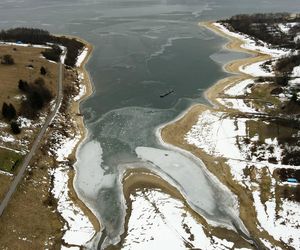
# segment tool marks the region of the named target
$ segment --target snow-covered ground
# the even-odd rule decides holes
[[[261,66],[268,61],[260,61],[249,65],[243,66],[240,67],[239,70],[244,73],[247,74],[248,74],[254,77],[274,77],[275,75],[276,74],[272,71],[274,70],[268,71],[267,71]]]
[[[78,93],[73,99],[74,101],[78,101],[82,99],[81,98],[86,94],[86,87],[83,81],[84,79],[84,75],[83,73],[79,73],[78,76],[79,89]]]
[[[260,191],[258,190],[253,192],[253,196],[255,208],[257,212],[257,217],[261,227],[265,230],[278,241],[282,241],[295,248],[296,249],[300,249],[300,236],[299,232],[300,224],[300,209],[299,203],[294,202],[286,199],[281,199],[282,206],[278,207],[274,198],[270,199],[263,204],[260,197]]]
[[[77,61],[75,65],[76,67],[80,67],[88,54],[88,49],[89,48],[85,47],[78,56],[77,59]]]
[[[3,142],[14,142],[16,140],[15,137],[10,134],[6,132],[2,132],[4,133],[1,133],[0,137],[0,141]]]
[[[217,98],[217,101],[224,106],[228,108],[230,108],[241,111],[241,112],[250,113],[260,113],[262,112],[258,112],[253,106],[252,102],[250,102],[246,103],[244,99],[230,98]]]
[[[269,55],[273,57],[279,57],[284,56],[290,53],[290,50],[286,49],[281,49],[273,48],[268,44],[262,41],[257,39],[255,40],[251,37],[245,34],[230,31],[230,30],[226,28],[223,24],[219,23],[214,23],[214,25],[224,33],[228,35],[239,39],[243,41],[245,43],[242,45],[242,49],[243,48],[254,51]]]
[[[247,135],[246,126],[247,118],[239,118],[233,119],[229,117],[223,112],[213,112],[208,110],[199,115],[197,123],[193,126],[190,131],[186,134],[185,139],[189,144],[192,144],[199,148],[203,149],[207,153],[211,155],[217,156],[221,156],[226,157],[232,159],[237,159],[241,160],[244,159],[241,151],[236,143],[236,138],[244,137]]]
[[[224,90],[224,94],[228,95],[229,96],[237,97],[238,96],[242,96],[246,94],[247,93],[251,93],[251,88],[248,87],[254,84],[254,80],[252,79],[247,79],[245,80],[244,80],[234,84],[233,86],[230,86]]]
[[[50,152],[56,157],[56,161],[59,163],[59,167],[51,170],[51,175],[54,176],[52,193],[58,202],[57,210],[62,216],[66,222],[64,229],[65,230],[63,240],[67,243],[71,245],[75,245],[80,246],[85,244],[94,236],[95,232],[93,226],[89,220],[79,207],[75,205],[69,196],[69,190],[68,186],[69,178],[68,173],[70,169],[67,164],[64,163],[68,161],[68,158],[78,143],[80,139],[80,134],[74,134],[69,131],[67,135],[62,133],[60,130],[56,130],[51,136],[50,140],[53,142],[51,146]],[[58,114],[53,124],[56,126],[56,122],[60,119],[64,119],[62,115]]]
[[[132,211],[128,225],[128,234],[125,238],[125,241],[122,249],[126,250],[128,249],[132,250],[173,249],[175,250],[196,248],[203,249],[232,249],[235,243],[210,235],[203,227],[187,210],[184,204],[179,200],[174,198],[158,189],[146,189],[142,190],[139,190],[129,196],[132,202]]]
[[[63,239],[66,244],[81,246],[85,244],[94,236],[95,232],[94,227],[86,216],[79,207],[75,205],[69,196],[69,187],[68,189],[69,175],[68,177],[69,168],[62,163],[59,167],[51,171],[51,175],[54,177],[53,182],[53,186],[52,193],[57,200],[57,209],[66,222],[64,229],[63,227],[64,233]]]
[[[254,182],[251,178],[250,174],[246,174],[251,168],[255,168],[255,173],[259,173],[266,168],[271,179],[275,169],[280,168],[288,168],[299,169],[299,166],[284,165],[281,163],[283,156],[283,145],[280,145],[277,138],[267,138],[262,141],[258,134],[250,136],[248,125],[250,118],[231,117],[226,113],[207,110],[200,114],[197,122],[185,136],[187,143],[194,145],[212,156],[218,157],[219,156],[224,157],[227,164],[230,168],[233,179],[246,188],[250,190],[257,190],[253,193],[254,199],[254,204],[257,212],[258,220],[264,229],[277,240],[282,241],[298,249],[300,245],[300,236],[299,232],[300,222],[300,204],[282,198],[282,205],[276,214],[277,208],[274,198],[269,199],[266,203],[262,203],[260,198],[259,185],[256,176]],[[256,118],[252,118],[250,122],[260,122]],[[273,197],[275,191],[271,190]],[[266,245],[269,243],[265,239]],[[268,161],[272,158],[272,162]],[[273,187],[276,184],[272,183]]]
[[[291,76],[294,77],[299,77],[300,79],[300,65],[295,67],[294,66]]]
[[[33,125],[33,121],[27,118],[20,116],[17,118],[17,123],[19,124],[20,128],[27,128],[32,126]]]
[[[259,140],[259,136],[257,135],[251,137],[249,131],[247,123],[251,120],[248,118],[232,117],[224,112],[215,112],[208,110],[199,115],[197,123],[193,125],[190,131],[185,135],[185,139],[188,143],[200,148],[210,155],[224,157],[231,160],[233,166],[238,162],[243,161],[250,164],[254,163],[259,165],[268,166],[272,171],[276,168],[284,168],[288,167],[297,169],[297,166],[282,165],[281,161],[283,154],[283,146],[279,144],[277,138],[266,138],[263,142]],[[275,163],[271,163],[267,160],[271,158],[277,162]],[[251,119],[252,122],[260,122],[256,119]],[[253,147],[256,151],[252,152]]]
[[[36,48],[49,49],[52,47],[44,45],[31,44],[21,43],[23,42],[18,43],[10,42],[6,42],[0,41],[0,45],[14,46],[25,47],[31,47]]]
[[[288,34],[291,28],[299,24],[298,22],[292,22],[290,23],[278,23],[277,25],[280,31],[286,34]]]

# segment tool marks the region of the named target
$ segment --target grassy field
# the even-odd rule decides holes
[[[14,249],[40,249],[44,248],[51,243],[47,248],[54,249],[60,249],[61,229],[61,220],[57,213],[52,213],[55,208],[55,204],[49,191],[51,186],[51,182],[46,161],[49,157],[41,154],[42,145],[30,165],[32,168],[26,171],[24,178],[4,214],[0,217],[1,225],[5,225],[5,230],[0,230],[1,238],[0,236],[1,248]],[[0,58],[9,53],[13,58],[15,63],[12,65],[6,65],[0,64],[0,109],[2,109],[3,102],[10,103],[16,108],[18,117],[20,114],[20,108],[23,93],[18,89],[18,83],[20,79],[33,84],[37,78],[43,78],[45,85],[52,93],[54,98],[56,94],[58,68],[56,63],[52,63],[41,57],[42,48],[25,47],[15,46],[4,46],[0,45]],[[16,162],[20,162],[26,153],[30,148],[35,136],[40,128],[38,124],[42,124],[40,117],[33,121],[31,121],[31,125],[22,128],[21,134],[14,136],[11,132],[9,121],[5,120],[0,111],[0,154],[0,169],[9,173],[16,173],[18,164]],[[9,176],[4,174],[0,174],[0,201],[4,196],[14,176]],[[42,76],[40,69],[42,66],[46,68],[46,74]],[[46,116],[50,106],[42,110],[43,116]],[[4,140],[9,137],[13,140]],[[19,154],[18,151],[23,152]]]
[[[11,150],[0,148],[0,170],[9,172],[13,172],[18,166],[22,160],[23,156],[22,155]]]
[[[10,54],[14,60],[15,63],[12,65],[6,65],[0,64],[0,74],[1,78],[0,85],[0,104],[2,108],[2,102],[9,102],[13,104],[17,109],[20,104],[20,100],[19,96],[22,94],[18,88],[18,81],[21,79],[31,83],[37,78],[42,77],[45,81],[46,86],[55,94],[56,90],[56,78],[57,64],[48,61],[41,57],[41,52],[45,49],[29,47],[8,46],[0,46],[0,59],[6,54]],[[42,65],[47,69],[47,73],[44,77],[40,73],[40,69]]]
[[[44,49],[42,48],[26,47],[6,45],[0,45],[0,60],[6,55],[11,55],[15,63],[11,65],[0,64],[0,74],[1,78],[0,83],[0,109],[2,109],[3,102],[10,103],[16,108],[17,116],[23,115],[20,112],[20,108],[22,104],[22,98],[24,98],[24,94],[18,87],[19,80],[25,81],[33,85],[36,79],[43,78],[45,87],[51,91],[53,98],[56,94],[57,82],[57,64],[49,61],[42,57],[41,53]],[[38,121],[32,121],[32,125],[23,127],[20,134],[16,135],[12,134],[10,126],[10,122],[3,117],[2,112],[0,112],[0,140],[1,146],[13,150],[0,149],[0,169],[4,171],[13,172],[16,166],[15,164],[17,161],[22,159],[22,155],[19,155],[14,152],[16,150],[25,152],[29,149],[34,137],[40,126],[34,126]],[[46,74],[42,75],[40,70],[43,66],[46,70]],[[43,110],[44,114],[47,110]],[[9,137],[9,140],[4,139]]]

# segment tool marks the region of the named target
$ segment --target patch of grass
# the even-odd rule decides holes
[[[1,148],[0,151],[0,169],[7,172],[13,172],[21,162],[23,156],[13,151]]]
[[[253,102],[254,106],[255,107],[262,110],[268,109],[268,103],[269,105],[273,105],[275,106],[267,111],[273,112],[271,111],[277,112],[277,110],[280,110],[282,104],[280,100],[275,96],[274,97],[271,93],[271,90],[275,88],[272,84],[259,84],[261,85],[256,85],[251,89],[252,91],[251,95],[250,93],[250,98],[253,98]]]
[[[267,167],[264,167],[261,171],[261,179],[259,185],[260,185],[261,193],[261,197],[260,195],[261,201],[264,205],[265,203],[265,202],[269,200],[272,196],[271,189],[271,183],[272,181],[268,171]]]

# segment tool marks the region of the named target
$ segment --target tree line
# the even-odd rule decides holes
[[[0,40],[10,42],[19,42],[33,44],[50,45],[47,43],[59,44],[67,48],[67,53],[66,57],[65,64],[72,67],[75,65],[78,56],[81,50],[83,49],[84,45],[83,43],[73,38],[69,38],[64,36],[56,36],[52,35],[47,31],[41,29],[29,28],[14,28],[12,29],[4,30],[0,31]],[[55,61],[59,61],[59,58],[61,51],[57,45],[52,45],[51,49],[45,50],[48,51],[43,54],[47,59]]]
[[[300,14],[292,15],[288,13],[264,13],[260,14],[246,14],[236,15],[228,19],[220,21],[225,24],[229,24],[228,28],[234,31],[240,32],[261,40],[274,46],[283,47],[293,49],[300,49],[300,40],[296,41],[295,42],[294,38],[300,30],[300,25],[296,25],[290,29],[288,33],[282,32],[278,27],[277,23],[282,23],[284,24],[294,22],[300,22]]]

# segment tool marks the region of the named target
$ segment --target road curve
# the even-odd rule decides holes
[[[5,196],[0,205],[0,216],[2,215],[18,186],[23,177],[24,174],[28,166],[38,147],[40,142],[46,131],[51,122],[57,113],[59,109],[62,102],[63,96],[63,88],[62,84],[63,76],[63,64],[64,60],[60,59],[62,60],[58,63],[58,69],[59,75],[58,73],[57,88],[57,94],[54,108],[47,117],[45,122],[43,126],[34,141],[32,147],[30,151],[26,156],[24,160],[19,168],[19,170],[17,174],[13,180],[8,191]],[[66,50],[64,48],[61,58],[65,58],[66,54]]]

